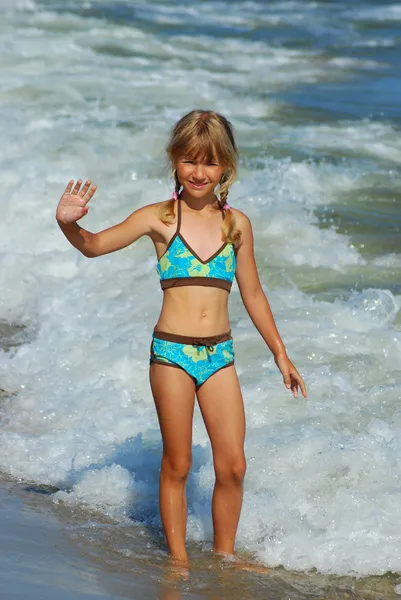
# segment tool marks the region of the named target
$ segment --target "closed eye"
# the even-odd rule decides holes
[[[196,162],[196,161],[188,159],[181,161],[184,162],[186,164],[195,164]],[[219,163],[213,162],[209,163],[207,163],[207,166],[220,166]]]

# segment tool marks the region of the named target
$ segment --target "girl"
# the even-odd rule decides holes
[[[58,205],[56,218],[67,239],[88,258],[120,250],[146,234],[153,241],[158,259],[157,268],[164,293],[161,312],[152,337],[150,363],[150,384],[156,407],[163,441],[159,497],[161,520],[171,555],[182,562],[188,559],[185,544],[187,511],[185,487],[191,464],[192,422],[196,395],[211,443],[216,477],[212,505],[214,534],[213,551],[232,555],[243,497],[243,483],[246,467],[244,452],[245,421],[243,400],[234,364],[234,354],[228,314],[228,296],[235,275],[244,304],[254,324],[273,354],[286,386],[297,397],[299,388],[307,396],[304,382],[287,355],[258,276],[254,255],[251,223],[244,213],[229,206],[226,198],[237,171],[237,151],[231,124],[222,116],[212,111],[194,110],[182,118],[175,126],[167,150],[176,183],[172,199],[148,205],[136,210],[123,222],[98,233],[92,233],[80,227],[76,222],[88,213],[88,203],[97,189],[90,181],[70,181]]]

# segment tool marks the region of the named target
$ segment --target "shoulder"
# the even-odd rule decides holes
[[[148,222],[151,229],[158,226],[160,222],[160,215],[166,210],[168,210],[169,200],[165,200],[167,201],[162,201],[148,204],[137,209],[130,215],[130,218],[134,216]]]
[[[155,242],[165,242],[170,235],[168,231],[171,226],[177,222],[177,221],[174,209],[174,200],[173,199],[148,204],[136,210],[131,216],[134,220],[138,219],[141,223],[143,228],[148,236]]]
[[[137,214],[141,213],[142,215],[151,217],[158,214],[164,205],[167,205],[168,201],[160,201],[162,202],[157,202],[148,204],[138,208],[132,214],[136,213]]]
[[[238,241],[236,244],[236,250],[238,251],[244,244],[253,243],[253,235],[251,222],[248,216],[243,212],[235,208],[231,207],[231,210],[235,220],[235,229],[240,232],[240,236]]]
[[[246,230],[247,229],[251,227],[251,222],[247,215],[243,212],[235,208],[231,207],[231,210],[235,219],[237,225],[240,230],[243,226]]]

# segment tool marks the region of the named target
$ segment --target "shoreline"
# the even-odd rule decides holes
[[[343,599],[387,600],[397,598],[395,587],[400,581],[396,573],[357,579],[352,577],[288,571],[282,568],[276,568],[264,573],[251,569],[234,568],[233,563],[220,561],[198,544],[190,544],[191,566],[187,577],[171,568],[166,552],[137,524],[128,525],[103,518],[99,515],[78,507],[73,509],[53,502],[50,495],[30,487],[29,483],[14,482],[1,475],[0,481],[0,542],[2,551],[0,561],[0,589],[7,600],[25,600],[28,594],[32,600],[91,600],[123,600],[131,598],[170,600],[199,599],[221,600],[238,597],[255,600],[268,596],[269,600],[298,600],[333,597]],[[116,546],[121,538],[126,549]]]
[[[398,574],[389,573],[379,576],[355,577],[286,570],[282,567],[269,569],[235,568],[233,563],[220,561],[212,555],[208,543],[189,542],[191,564],[188,578],[171,568],[164,543],[154,528],[134,522],[128,524],[113,520],[83,505],[71,507],[53,500],[51,488],[31,481],[13,480],[8,474],[0,473],[0,543],[1,547],[0,570],[0,591],[7,600],[25,600],[28,594],[34,600],[50,600],[57,596],[58,600],[89,600],[95,598],[102,600],[123,600],[129,598],[172,600],[210,598],[210,600],[240,597],[244,600],[263,600],[268,593],[269,600],[298,600],[333,597],[340,599],[388,600],[399,597],[394,589],[401,582]],[[9,325],[8,329],[0,321],[0,346],[6,350],[17,345],[14,336],[20,334],[20,328]],[[13,393],[0,389],[0,400],[5,401]],[[246,553],[239,552],[239,560],[247,560]]]
[[[51,511],[42,494],[37,494],[24,490],[23,485],[6,480],[3,475],[0,479],[0,542],[1,546],[0,561],[0,583],[1,597],[10,600],[25,600],[28,596],[32,600],[69,600],[109,599],[122,600],[133,596],[127,594],[119,595],[118,590],[108,591],[103,570],[74,546],[71,540],[66,536],[58,515]],[[131,593],[133,587],[143,597],[142,593],[146,590],[144,586],[131,581]]]

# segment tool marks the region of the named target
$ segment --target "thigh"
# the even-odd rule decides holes
[[[195,385],[193,380],[183,369],[152,363],[150,367],[150,384],[158,416],[163,442],[163,450],[169,454],[185,456],[191,453],[192,439],[192,428],[195,394]]]
[[[215,459],[236,459],[242,457],[245,435],[245,415],[242,395],[235,366],[231,365],[216,372],[197,389],[197,396],[201,412],[210,438]]]

